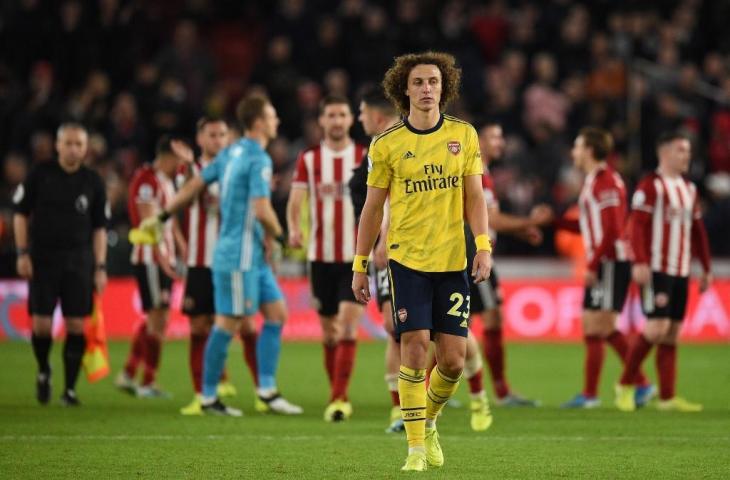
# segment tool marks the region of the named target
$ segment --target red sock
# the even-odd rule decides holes
[[[605,353],[603,346],[603,340],[600,336],[594,335],[586,335],[584,338],[586,349],[586,354],[584,368],[584,387],[583,394],[585,397],[594,398],[597,396],[597,390],[604,359]]]
[[[476,394],[480,393],[484,390],[483,385],[483,369],[479,369],[473,376],[468,379],[470,392],[472,394]]]
[[[431,360],[430,366],[427,368],[425,380],[425,385],[427,389],[428,387],[430,382],[430,378],[432,370],[436,367],[437,363],[436,359],[435,354],[434,354]]]
[[[339,344],[335,361],[333,376],[334,381],[332,387],[331,401],[338,399],[347,400],[348,396],[347,393],[355,359],[356,349],[356,340],[342,340]]]
[[[677,350],[676,345],[660,344],[657,349],[656,360],[656,365],[659,377],[660,395],[660,400],[667,400],[675,397],[676,373],[676,368]]]
[[[209,334],[191,334],[189,352],[189,360],[192,379],[195,392],[199,394],[202,390],[202,383],[203,361],[204,353],[207,340]]]
[[[643,334],[637,336],[635,341],[629,350],[624,367],[624,370],[620,380],[620,385],[634,385],[639,371],[644,360],[651,350],[653,345],[647,341]]]
[[[605,339],[611,346],[620,358],[624,365],[626,362],[629,348],[626,337],[621,331],[615,330]],[[636,377],[636,386],[647,386],[650,382],[640,367]]]
[[[143,380],[143,385],[149,385],[154,383],[161,356],[161,340],[156,336],[152,334],[147,334],[145,344],[145,366]]]
[[[240,337],[242,341],[243,347],[244,360],[249,370],[255,385],[258,386],[258,378],[256,354],[257,333],[252,334],[241,334]]]
[[[484,344],[485,354],[490,370],[495,391],[497,397],[502,398],[509,394],[509,386],[505,378],[504,369],[504,354],[502,330],[500,327],[495,329],[489,329],[484,331]]]
[[[335,360],[337,355],[338,344],[333,344],[333,345],[325,343],[323,344],[324,352],[324,360],[325,368],[328,378],[331,389],[334,381]]]
[[[135,377],[139,362],[143,360],[145,353],[146,331],[147,327],[146,322],[142,322],[136,329],[132,338],[130,351],[124,368],[128,377],[133,378]]]
[[[400,404],[399,393],[396,389],[395,391],[390,391],[391,398],[392,402],[392,405],[395,406],[400,407]]]

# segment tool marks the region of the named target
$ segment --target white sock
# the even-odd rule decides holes
[[[470,396],[472,400],[484,400],[486,396],[485,391],[483,390],[477,393],[471,393]]]
[[[272,396],[277,393],[277,389],[275,388],[257,388],[257,395],[260,397],[264,398],[268,398]]]
[[[428,419],[427,417],[425,424],[425,428],[427,429],[431,429],[435,428],[435,423],[436,423],[435,419]]]
[[[409,455],[415,453],[419,452],[421,453],[425,453],[425,447],[409,447],[408,452]]]

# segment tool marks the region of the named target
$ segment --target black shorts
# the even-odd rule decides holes
[[[482,313],[486,311],[490,311],[496,309],[503,301],[502,293],[499,285],[499,281],[494,268],[492,268],[489,279],[476,285],[470,278],[471,304],[471,313]]]
[[[147,312],[152,309],[157,308],[169,308],[170,302],[172,280],[157,264],[141,264],[133,266],[135,278],[136,278],[142,303],[143,311]]]
[[[210,268],[206,267],[189,267],[187,273],[182,312],[188,316],[207,315],[212,315],[215,313],[212,277],[212,272]]]
[[[597,276],[598,280],[595,286],[585,288],[583,306],[584,310],[593,310],[621,312],[626,300],[631,278],[631,266],[629,262],[623,261],[604,261],[600,264]]]
[[[309,262],[309,275],[313,304],[318,313],[323,316],[333,316],[337,314],[340,302],[357,302],[352,290],[352,263],[338,263],[316,262]]]
[[[393,260],[389,260],[394,331],[397,341],[403,332],[418,330],[430,330],[432,334],[437,332],[466,337],[469,330],[470,290],[466,270],[453,272],[420,272],[404,266]]]
[[[370,263],[370,269],[375,281],[376,297],[378,308],[382,313],[384,302],[391,302],[390,291],[390,284],[387,266],[385,269],[379,269],[375,267],[373,263]]]
[[[644,313],[649,320],[654,319],[668,318],[672,321],[677,322],[683,321],[686,310],[688,295],[688,277],[680,277],[658,272],[652,272],[652,277],[651,282],[641,288],[642,305],[642,309]]]
[[[91,314],[92,309],[94,284],[93,255],[91,251],[72,252],[32,253],[33,276],[29,283],[29,293],[28,310],[30,314],[51,316],[59,299],[64,317],[85,317]]]

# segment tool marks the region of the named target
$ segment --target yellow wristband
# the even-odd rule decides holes
[[[492,248],[490,237],[486,234],[483,234],[476,236],[475,241],[477,251],[486,251],[491,254]]]
[[[352,268],[353,272],[363,273],[367,273],[368,261],[368,256],[360,255],[355,255]]]

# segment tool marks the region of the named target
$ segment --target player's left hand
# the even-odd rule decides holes
[[[273,237],[267,235],[264,240],[264,247],[265,259],[267,263],[271,266],[272,270],[276,273],[279,262],[280,263],[282,256],[282,244]]]
[[[194,154],[193,150],[189,147],[187,143],[181,140],[173,140],[170,142],[170,146],[175,155],[187,163],[190,164],[194,162]]]
[[[369,280],[367,274],[358,272],[353,272],[352,289],[354,295],[357,301],[362,304],[367,304],[370,299],[370,291]]]
[[[159,247],[155,247],[156,251],[156,256],[158,259],[160,268],[162,269],[164,273],[172,279],[175,280],[178,278],[177,272],[166,255],[164,255],[160,252]]]
[[[151,243],[155,244],[160,242],[162,237],[162,232],[163,226],[161,221],[158,215],[153,215],[143,219],[140,223],[138,230],[142,231],[148,236],[147,238]],[[147,243],[146,241],[141,243]]]
[[[554,213],[552,208],[548,205],[543,203],[538,205],[534,206],[531,211],[529,217],[533,225],[538,226],[543,226],[548,224],[552,222],[554,218]]]
[[[532,226],[525,229],[523,233],[524,233],[524,237],[528,244],[532,246],[538,246],[542,244],[544,237],[542,231],[537,227]]]
[[[708,290],[711,285],[713,278],[712,274],[709,272],[703,272],[700,277],[699,282],[699,289],[700,293],[703,293]]]
[[[96,292],[99,294],[103,293],[104,290],[107,284],[108,278],[107,273],[105,269],[99,268],[101,269],[96,269],[94,277],[94,283]]]
[[[490,253],[485,250],[481,250],[476,253],[473,261],[473,265],[471,275],[474,279],[474,283],[479,283],[489,278],[492,266],[492,258]]]
[[[596,273],[594,271],[590,269],[586,269],[584,276],[585,285],[589,287],[591,287],[596,285],[598,280],[597,277]]]

